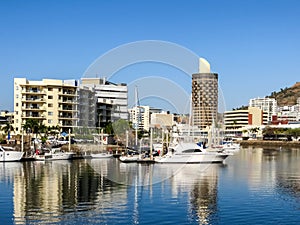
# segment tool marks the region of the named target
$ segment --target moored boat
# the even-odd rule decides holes
[[[92,153],[90,154],[92,159],[96,159],[97,157],[97,159],[104,158],[112,158],[113,156],[113,154],[109,154],[104,152],[102,153]]]
[[[161,157],[156,157],[155,160],[156,163],[221,163],[231,154],[221,151],[210,151],[200,146],[195,143],[179,143],[174,146],[175,147],[170,147],[168,153],[165,155]]]
[[[118,158],[121,162],[126,163],[130,163],[137,162],[139,158],[139,155],[123,155],[125,156],[121,156]]]
[[[24,152],[16,151],[13,149],[15,148],[7,147],[0,146],[0,162],[7,162],[20,161],[22,158],[24,154]]]
[[[62,148],[53,148],[48,152],[43,153],[45,154],[39,154],[37,151],[35,155],[34,154],[34,159],[38,161],[58,160],[67,160],[72,159],[72,158],[74,154],[73,152],[65,152],[60,149]]]

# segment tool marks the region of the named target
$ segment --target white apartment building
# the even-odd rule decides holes
[[[129,109],[129,119],[131,123],[132,121],[132,125],[134,129],[139,128],[137,129],[142,130],[149,131],[150,125],[150,107],[148,106],[136,106],[131,109]]]
[[[128,120],[128,106],[127,108],[128,100],[128,94],[127,85],[123,83],[119,84],[115,84],[111,82],[105,80],[105,78],[81,78],[81,85],[85,87],[93,88],[94,89],[97,101],[96,104],[96,125],[103,127],[106,123],[110,122],[114,122],[119,119],[123,119]]]
[[[277,114],[277,101],[273,98],[253,98],[255,99],[250,99],[249,103],[249,107],[257,107],[264,111],[263,112],[267,113],[268,121],[269,122],[273,121],[272,120],[272,116],[276,116]]]
[[[16,134],[21,134],[22,126],[29,119],[36,119],[43,122],[44,125],[49,126],[59,126],[61,130],[66,132],[76,126],[77,126],[77,112],[78,114],[77,105],[78,105],[77,100],[78,95],[77,92],[77,80],[66,80],[44,79],[40,81],[30,81],[25,78],[14,78],[14,126]]]
[[[300,104],[296,103],[298,104],[290,106],[286,106],[278,107],[277,110],[277,120],[280,121],[284,121],[293,122],[300,121]]]
[[[262,110],[257,107],[248,107],[248,109],[239,110],[225,111],[224,114],[224,125],[226,130],[236,130],[241,129],[247,126],[256,126],[267,125],[268,121],[268,117],[267,113],[262,111]]]

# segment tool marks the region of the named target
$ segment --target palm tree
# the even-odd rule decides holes
[[[37,139],[37,135],[40,133],[41,127],[43,130],[43,126],[44,126],[41,121],[40,121],[36,119],[30,119],[26,120],[25,124],[22,125],[24,126],[22,126],[24,130],[28,133],[30,133],[34,135],[35,133],[35,139]],[[34,143],[34,150],[36,149],[35,142]]]
[[[3,126],[0,127],[1,131],[4,131],[5,135],[6,133],[9,141],[10,138],[10,131],[13,131],[14,129],[14,127],[8,122]]]

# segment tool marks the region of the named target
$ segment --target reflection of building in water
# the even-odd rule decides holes
[[[188,191],[190,194],[190,209],[192,214],[198,218],[200,224],[210,224],[210,217],[216,212],[217,208],[217,198],[218,190],[217,192],[218,184],[218,165],[211,165],[187,164],[182,169],[178,170],[174,177],[171,178],[172,186],[172,191],[173,195],[177,195],[183,191]]]
[[[122,201],[122,206],[126,198],[125,191],[121,195],[116,197],[113,193],[113,183],[97,173],[93,171],[89,164],[73,161],[72,163],[65,161],[54,161],[52,162],[32,162],[24,163],[22,172],[14,177],[14,215],[17,223],[26,223],[26,221],[34,220],[37,221],[42,220],[51,223],[60,222],[63,216],[69,212],[74,212],[79,206],[81,210],[99,209],[103,208],[103,204],[113,204]],[[119,196],[124,196],[123,198]]]
[[[276,166],[277,149],[273,150],[264,149],[260,148],[254,148],[256,149],[251,149],[240,152],[238,156],[238,161],[242,161],[244,163],[237,163],[237,166],[249,167],[248,172],[247,179],[248,185],[250,190],[257,191],[265,189],[270,190],[275,188],[276,174],[277,171]],[[233,165],[230,165],[228,170],[235,174],[232,176],[239,177],[245,180],[244,169],[239,169]]]

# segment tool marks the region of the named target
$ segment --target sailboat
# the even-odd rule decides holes
[[[135,155],[136,151],[132,151],[130,154],[128,151],[128,146],[126,146],[126,151],[127,151],[126,155],[123,155],[118,158],[121,162],[125,163],[129,163],[136,162],[139,160],[140,156],[136,154]],[[136,121],[135,128],[135,145],[137,148],[138,144],[138,130],[139,126],[140,112],[140,108],[138,98],[138,94],[137,87],[135,87],[135,101],[138,112],[137,114],[138,114]]]

